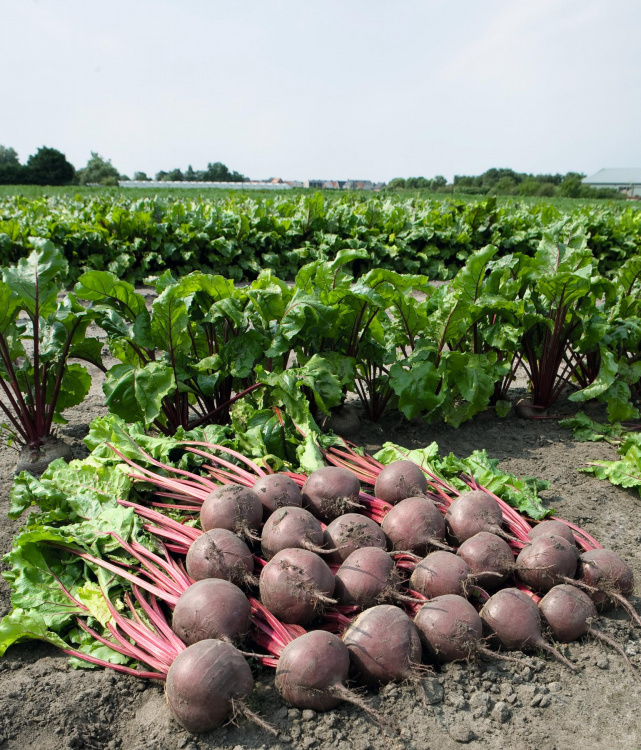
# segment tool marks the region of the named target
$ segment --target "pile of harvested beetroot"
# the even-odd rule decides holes
[[[412,680],[420,694],[425,670],[450,662],[503,661],[528,667],[519,652],[544,651],[571,670],[577,669],[556,646],[588,635],[605,643],[637,674],[621,646],[598,628],[598,611],[622,607],[637,626],[641,620],[626,598],[633,590],[632,569],[614,552],[603,548],[589,533],[558,517],[531,525],[520,513],[467,476],[468,491],[460,492],[437,475],[406,459],[384,465],[370,456],[332,447],[325,455],[331,464],[310,474],[269,473],[235,451],[219,446],[193,443],[186,449],[206,459],[201,473],[177,470],[149,458],[149,469],[122,455],[131,478],[156,488],[149,506],[121,499],[157,541],[160,552],[106,531],[136,565],[87,553],[74,544],[54,544],[105,573],[98,590],[107,615],[102,635],[88,623],[97,610],[72,595],[61,580],[59,585],[77,612],[77,625],[95,642],[145,666],[134,668],[69,648],[66,653],[144,679],[166,680],[166,698],[174,718],[191,733],[205,732],[241,714],[276,735],[268,719],[249,708],[246,701],[253,688],[252,661],[275,669],[275,686],[288,706],[324,713],[344,701],[352,703],[393,737],[401,728],[380,714],[353,685],[376,686]],[[108,580],[126,583],[125,607],[118,607],[110,600]]]

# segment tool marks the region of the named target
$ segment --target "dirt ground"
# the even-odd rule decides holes
[[[269,669],[256,669],[256,689],[249,704],[282,731],[277,740],[240,718],[237,726],[229,725],[202,736],[190,736],[170,718],[161,686],[102,670],[75,670],[68,667],[67,658],[46,644],[30,643],[11,647],[0,663],[0,748],[52,750],[67,748],[146,750],[276,748],[430,748],[446,750],[464,745],[475,750],[566,750],[577,748],[634,750],[641,747],[641,686],[623,666],[621,658],[597,642],[586,640],[569,646],[565,654],[580,667],[575,674],[548,658],[533,654],[525,667],[495,660],[438,669],[424,678],[426,702],[414,685],[391,685],[368,695],[374,705],[402,728],[400,740],[386,735],[357,709],[345,706],[323,715],[286,708],[277,695]],[[575,471],[588,460],[615,458],[615,448],[605,443],[578,443],[554,421],[524,421],[511,416],[502,421],[487,413],[456,430],[443,426],[431,427],[421,423],[399,424],[396,419],[379,426],[364,423],[356,441],[373,452],[387,439],[409,447],[421,447],[435,439],[444,451],[464,455],[483,447],[506,469],[518,475],[534,475],[552,482],[544,497],[562,516],[581,525],[625,558],[641,581],[641,550],[640,499],[636,493],[617,488]],[[106,411],[98,377],[86,402],[69,412],[70,422],[60,433],[72,444],[76,457],[87,455],[82,440],[90,420]],[[6,517],[16,453],[2,447],[0,455],[0,549],[7,552],[19,524]],[[624,645],[633,662],[641,668],[641,643],[622,614],[604,615],[599,626]],[[9,610],[8,586],[0,582],[0,615]],[[641,612],[641,599],[634,597],[632,601]],[[571,413],[571,404],[560,405],[560,409]]]

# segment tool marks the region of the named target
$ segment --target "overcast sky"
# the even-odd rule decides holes
[[[478,174],[491,167],[509,167],[522,172],[593,172],[603,167],[641,166],[641,0],[219,0],[0,0],[0,144],[15,147],[22,162],[42,145],[58,148],[79,169],[95,150],[125,173],[206,167],[207,162],[219,161],[252,177],[390,179],[395,176]]]

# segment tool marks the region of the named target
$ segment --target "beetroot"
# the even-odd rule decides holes
[[[407,460],[398,460],[384,467],[377,477],[375,485],[375,496],[384,502],[394,505],[407,498],[425,495],[428,489],[428,482],[425,474],[414,462]]]
[[[216,528],[223,528],[250,538],[255,539],[255,532],[261,524],[263,515],[263,507],[257,495],[251,489],[238,485],[232,484],[218,487],[211,492],[204,500],[200,514],[201,525],[204,531]]]
[[[430,599],[448,594],[454,594],[465,597],[466,591],[466,585],[470,580],[471,571],[469,565],[460,557],[450,552],[438,550],[429,554],[416,565],[409,582],[410,588]]]
[[[378,723],[382,723],[381,718],[367,703],[343,685],[347,679],[350,665],[350,652],[342,640],[335,635],[321,630],[315,630],[297,638],[285,646],[279,659],[276,673],[275,686],[285,701],[300,709],[310,709],[321,712],[334,708],[342,701],[347,701],[360,707],[373,717]]]
[[[349,650],[353,667],[363,681],[372,685],[383,684],[393,681],[402,681],[413,677],[416,665],[420,664],[422,650],[419,634],[411,619],[398,607],[390,605],[378,605],[364,611],[349,625],[343,636],[343,641]]]
[[[319,556],[307,550],[299,549],[286,549],[277,553],[262,569],[259,581],[261,602],[272,614],[284,623],[291,624],[305,625],[317,616],[324,605],[337,603],[331,597],[334,592],[335,582],[331,570]]]
[[[254,682],[249,666],[239,651],[230,644],[219,640],[207,639],[190,646],[176,657],[168,671],[165,690],[168,704],[178,723],[189,732],[205,732],[217,727],[233,712],[233,708],[251,693]]]
[[[632,569],[614,552],[606,549],[594,549],[583,553],[580,557],[577,577],[580,583],[588,592],[600,611],[606,610],[614,605],[619,605],[623,607],[637,624],[641,625],[641,619],[632,606],[625,598],[634,592],[634,581]]]
[[[540,601],[538,605],[540,611],[556,640],[565,643],[579,639],[590,631],[590,621],[596,619],[597,615],[596,606],[587,593],[572,585],[563,584],[552,587]]]
[[[597,616],[596,606],[588,594],[573,585],[562,584],[552,588],[540,601],[538,605],[540,611],[556,640],[565,643],[575,641],[585,635],[589,635],[603,642],[615,650],[623,658],[626,665],[636,678],[640,678],[638,672],[632,664],[622,647],[614,640],[593,626]]]
[[[212,578],[199,581],[188,587],[178,600],[173,613],[172,628],[181,640],[188,645],[211,638],[229,641],[239,638],[249,631],[251,608],[246,596],[238,587],[226,580]]]
[[[266,518],[274,511],[279,508],[292,506],[297,507],[302,507],[302,497],[300,489],[294,480],[286,475],[277,473],[275,474],[267,474],[257,479],[252,488],[260,500],[264,508],[264,517]]]
[[[444,547],[445,523],[443,517],[431,500],[424,497],[410,497],[401,501],[388,512],[382,523],[382,529],[395,549],[425,555],[431,546]]]
[[[515,588],[506,588],[495,593],[485,604],[481,610],[480,617],[487,628],[500,642],[508,650],[524,650],[540,648],[548,652],[571,669],[575,670],[574,666],[563,657],[543,639],[541,632],[541,621],[539,611],[533,600],[525,593]]]
[[[374,521],[362,515],[354,513],[347,513],[337,518],[328,525],[324,531],[325,546],[335,550],[326,558],[330,563],[340,564],[346,560],[349,555],[357,549],[364,547],[379,547],[385,550],[387,541],[384,533],[379,525]]]
[[[302,508],[294,507],[284,507],[276,510],[271,514],[264,524],[261,537],[261,548],[264,556],[268,560],[281,550],[295,548],[307,549],[318,554],[326,552],[321,547],[324,541],[323,529],[319,521],[308,511]]]
[[[448,534],[455,544],[460,544],[482,531],[505,537],[506,535],[502,528],[503,517],[501,509],[496,500],[487,493],[479,490],[475,490],[460,494],[450,505],[445,516],[445,520]]]
[[[360,507],[359,499],[360,485],[357,475],[347,469],[331,466],[326,466],[311,473],[303,485],[302,490],[303,505],[318,518],[327,523],[354,508]]]
[[[469,565],[473,577],[480,587],[495,591],[507,578],[514,566],[514,556],[507,542],[495,535],[488,532],[479,532],[461,545],[456,553]]]
[[[572,531],[566,524],[558,520],[546,520],[534,526],[528,534],[528,537],[532,540],[542,535],[550,535],[550,534],[561,537],[565,539],[572,544],[576,546],[576,540]]]
[[[227,580],[239,585],[248,582],[253,582],[254,559],[251,552],[245,543],[237,536],[227,529],[211,529],[197,538],[191,545],[186,556],[186,568],[189,576],[196,581],[211,578],[219,578]]]
[[[590,595],[600,609],[605,609],[612,604],[612,596],[618,594],[626,597],[634,592],[634,582],[632,570],[617,554],[610,550],[604,549],[595,549],[583,553],[580,557],[578,577],[585,584],[598,590]]]
[[[522,549],[516,560],[516,574],[522,582],[538,593],[544,593],[548,591],[554,586],[566,580],[575,576],[579,555],[576,546],[563,538],[552,535],[539,535]]]
[[[435,598],[423,605],[413,621],[419,632],[425,653],[433,660],[440,663],[469,659],[477,650],[482,636],[482,623],[474,607],[465,599],[457,595],[443,595]]]
[[[342,605],[357,605],[364,608],[395,598],[402,599],[399,589],[401,580],[391,556],[384,550],[379,547],[365,547],[352,552],[335,574],[335,596]]]

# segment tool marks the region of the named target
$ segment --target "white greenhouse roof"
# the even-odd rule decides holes
[[[600,171],[583,179],[582,182],[588,184],[609,185],[607,184],[618,185],[641,185],[641,168],[610,168],[598,170]]]
[[[245,182],[209,182],[187,181],[135,181],[132,180],[128,181],[119,181],[120,188],[157,188],[202,189],[215,188],[249,190],[274,190],[291,189],[290,185],[282,183],[272,183],[251,181]]]

